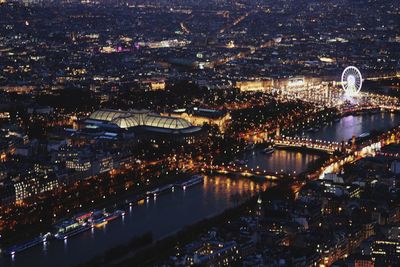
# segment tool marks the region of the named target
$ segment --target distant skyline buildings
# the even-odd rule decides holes
[[[17,267],[34,266],[116,265],[131,266],[186,266],[196,264],[234,266],[350,266],[399,266],[400,192],[400,36],[398,0],[327,0],[323,1],[269,0],[0,0],[0,253],[0,265]]]

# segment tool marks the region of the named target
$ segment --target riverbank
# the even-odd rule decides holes
[[[304,137],[314,140],[321,140],[333,142],[347,142],[354,136],[359,136],[364,133],[370,133],[374,131],[386,131],[400,124],[400,112],[386,112],[370,113],[366,112],[356,115],[348,115],[343,117],[338,121],[333,122],[320,128],[319,132],[310,132],[304,133]]]
[[[78,265],[78,267],[114,266],[148,266],[168,256],[173,251],[175,244],[184,244],[189,242],[194,239],[206,229],[220,225],[231,219],[237,218],[243,214],[247,210],[254,206],[257,200],[257,194],[244,202],[217,215],[202,220],[196,223],[186,227],[174,233],[154,242],[147,246],[139,249],[136,247],[129,245],[123,247],[124,253],[115,253],[113,258],[108,256],[112,255],[115,248],[108,251],[102,255],[84,264]]]
[[[10,234],[3,234],[1,242],[1,248],[3,249],[12,245],[32,239],[43,233],[51,232],[55,223],[68,219],[75,214],[92,210],[115,208],[125,209],[128,204],[124,201],[128,199],[133,199],[137,196],[144,195],[147,191],[172,183],[182,181],[189,177],[192,174],[186,173],[181,173],[162,177],[154,183],[139,190],[134,187],[131,188],[118,194],[112,195],[104,199],[100,198],[90,206],[83,206],[74,210],[69,211],[65,209],[63,214],[55,221],[45,221],[38,224],[31,224],[24,232],[14,232]]]
[[[123,257],[131,252],[151,246],[153,241],[153,236],[151,232],[148,232],[140,236],[132,238],[130,242],[126,244],[117,246],[109,250],[88,262],[77,266],[79,267],[102,266],[107,265],[114,261],[117,258]]]
[[[108,261],[103,261],[104,256],[100,256],[84,264],[79,265],[76,267],[118,266],[133,266],[137,267],[146,266],[150,266],[168,258],[168,256],[174,254],[176,246],[182,246],[195,240],[202,234],[212,228],[217,228],[223,226],[228,221],[234,221],[247,214],[251,214],[255,207],[256,207],[258,198],[265,199],[272,199],[286,197],[282,195],[282,192],[290,192],[290,182],[287,180],[276,186],[270,187],[263,191],[249,198],[244,202],[226,210],[218,214],[205,219],[201,220],[174,233],[166,236],[161,239],[155,241],[149,245],[136,250],[132,245],[129,250],[125,249],[125,255],[118,254],[112,259],[108,258]],[[110,255],[107,251],[106,255]]]
[[[83,263],[109,250],[122,244],[128,244],[134,237],[138,237],[147,232],[151,232],[155,240],[159,239],[204,219],[222,212],[241,203],[249,197],[263,191],[271,185],[269,182],[259,183],[255,182],[250,179],[242,179],[230,178],[224,175],[204,176],[204,183],[192,186],[184,190],[179,187],[172,191],[142,201],[136,205],[128,206],[124,217],[113,221],[103,226],[83,233],[70,238],[64,242],[57,240],[51,240],[44,246],[37,246],[21,253],[16,254],[14,258],[8,257],[0,257],[0,265],[17,267],[32,266],[52,266],[56,264],[60,267],[68,267]],[[63,257],[62,263],[58,260]]]

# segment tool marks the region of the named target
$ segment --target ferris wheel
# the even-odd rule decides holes
[[[362,87],[362,82],[363,82],[361,73],[356,67],[352,66],[347,66],[349,67],[346,67],[342,74],[341,78],[341,82],[343,90],[344,90],[346,95],[350,96],[354,96],[358,94],[360,91]]]

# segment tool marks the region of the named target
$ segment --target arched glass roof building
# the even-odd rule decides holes
[[[102,121],[111,121],[116,118],[126,115],[126,111],[112,110],[104,109],[106,110],[99,110],[92,113],[89,117],[91,119]]]
[[[126,116],[128,117],[117,117],[110,122],[116,125],[120,128],[124,128],[124,129],[133,127],[138,126],[139,126],[139,123],[137,119],[131,116]]]
[[[189,122],[186,119],[155,114],[147,110],[134,110],[124,111],[118,110],[104,109],[93,112],[85,122],[88,124],[93,124],[120,128],[123,129],[141,129],[147,131],[158,133],[183,134],[189,134],[200,131],[202,128],[194,126]]]
[[[192,126],[188,121],[184,119],[171,117],[162,116],[148,115],[146,121],[146,126],[163,128],[172,129],[183,129],[188,128]]]

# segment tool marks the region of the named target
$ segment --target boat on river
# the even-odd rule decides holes
[[[184,190],[189,187],[202,183],[203,183],[204,179],[204,177],[200,175],[195,175],[190,178],[190,179],[186,181],[181,183],[180,185],[183,190]]]
[[[111,221],[116,219],[120,217],[123,217],[125,215],[125,211],[121,210],[117,210],[113,212],[108,214],[105,218],[106,221]]]
[[[48,233],[44,235],[41,235],[33,239],[26,242],[20,243],[5,249],[3,252],[4,254],[9,256],[13,256],[17,253],[21,252],[28,249],[40,244],[46,243],[47,241],[51,236],[51,235],[52,234]]]
[[[154,196],[154,197],[158,195],[166,192],[171,191],[173,190],[174,186],[173,184],[169,184],[165,185],[161,187],[159,187],[153,190],[149,191],[146,192],[147,197]]]
[[[88,222],[80,223],[74,220],[67,220],[65,221],[64,221],[58,225],[56,225],[57,230],[54,236],[57,239],[61,240],[65,240],[68,238],[91,229],[92,225]]]
[[[275,150],[273,147],[270,147],[266,148],[262,150],[262,153],[267,155],[271,155]]]

